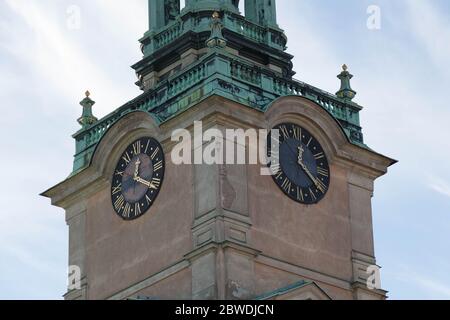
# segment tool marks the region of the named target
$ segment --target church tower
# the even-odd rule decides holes
[[[376,276],[371,203],[375,181],[396,161],[375,152],[365,144],[359,118],[362,107],[353,101],[356,93],[351,87],[351,75],[345,65],[339,76],[342,88],[334,95],[294,79],[292,56],[286,52],[287,39],[277,20],[276,0],[245,0],[245,16],[239,12],[239,0],[186,0],[185,8],[180,9],[180,0],[149,0],[149,29],[140,41],[144,58],[133,66],[142,94],[101,119],[95,117],[95,104],[88,91],[82,103],[81,129],[73,136],[76,144],[73,171],[67,179],[44,193],[54,205],[64,209],[69,231],[69,265],[79,269],[79,282],[69,288],[65,299],[135,299],[139,297],[165,299],[386,299],[386,292],[375,286],[368,286]],[[235,158],[229,148],[220,148],[225,144],[247,152],[245,159],[250,158],[254,148],[249,139],[228,139],[226,131],[244,132],[277,129],[280,135],[278,140],[265,137],[258,140],[279,142],[279,162],[271,164],[273,176],[261,174],[266,165],[243,162],[238,164],[195,162],[195,156],[212,149],[223,158]],[[227,142],[202,137],[198,130],[221,133]],[[180,149],[179,141],[183,141],[183,152],[175,152],[195,164],[174,162],[173,152]],[[177,131],[181,140],[171,138]],[[190,134],[193,140],[181,139]]]

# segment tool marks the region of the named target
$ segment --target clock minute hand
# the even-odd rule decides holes
[[[158,189],[155,185],[150,182],[143,179],[139,177],[136,177],[134,180],[146,186],[151,189],[156,190]]]
[[[315,183],[315,178],[311,173],[303,162],[299,161],[299,165],[301,166],[304,171],[308,176],[313,183]]]
[[[297,161],[298,163],[302,168],[311,180],[312,182],[316,184],[316,180],[307,167],[303,162],[304,148],[301,146],[299,146],[298,149],[298,156]]]
[[[299,164],[311,180],[320,191],[325,192],[325,188],[324,187],[317,178],[315,178],[305,164],[301,161],[299,161]]]

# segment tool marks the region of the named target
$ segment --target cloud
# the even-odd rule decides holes
[[[437,68],[444,68],[450,72],[450,24],[448,18],[448,13],[444,14],[430,1],[408,1],[405,1],[410,18],[410,26],[416,39],[420,42],[428,53]]]
[[[400,265],[402,266],[398,266],[396,273],[391,275],[399,281],[404,283],[408,286],[413,286],[416,290],[420,289],[427,293],[428,299],[450,299],[450,284],[446,284],[443,279],[437,280],[432,278],[428,275],[424,275],[416,271],[405,265]],[[412,294],[412,296],[418,296],[422,297],[426,296],[422,294],[416,293]]]
[[[421,286],[426,290],[434,294],[442,299],[449,299],[450,297],[450,286],[447,286],[438,281],[426,278],[420,277],[418,277],[413,280],[417,282],[417,284]]]
[[[83,51],[75,41],[70,41],[69,32],[52,13],[52,8],[44,2],[21,0],[7,0],[6,3],[12,11],[26,23],[28,28],[23,31],[32,35],[16,34],[6,46],[15,57],[20,57],[24,60],[28,67],[37,72],[36,78],[41,80],[37,85],[53,86],[53,92],[64,95],[68,101],[73,101],[73,105],[78,108],[77,103],[82,97],[83,92],[88,88],[95,91],[97,97],[101,102],[96,107],[97,113],[105,114],[110,112],[128,99],[128,91],[121,87],[90,59],[89,52]],[[48,93],[44,90],[40,90],[43,96]],[[47,106],[50,113],[54,106]],[[25,47],[23,39],[28,39]]]
[[[434,177],[433,177],[429,179],[430,181],[429,186],[430,188],[438,193],[447,197],[450,197],[450,184],[442,179]]]
[[[345,61],[338,58],[337,51],[332,49],[332,39],[327,39],[330,35],[323,29],[319,27],[323,23],[316,18],[323,11],[322,5],[315,2],[303,1],[295,1],[289,0],[285,5],[281,4],[277,5],[278,22],[281,28],[285,30],[288,37],[288,52],[294,55],[294,70],[298,73],[296,77],[298,79],[332,92],[336,92],[339,88],[339,83],[336,77]],[[301,19],[299,19],[299,11],[301,14]]]
[[[4,156],[0,164],[9,171],[3,173],[4,180],[9,181],[0,191],[8,201],[0,219],[0,252],[11,257],[9,266],[0,264],[0,273],[10,280],[7,285],[1,281],[5,294],[10,294],[15,288],[22,298],[27,298],[27,288],[19,285],[24,276],[32,277],[35,271],[42,273],[42,281],[39,285],[64,284],[67,250],[67,230],[61,209],[51,207],[47,199],[38,198],[37,194],[66,176],[70,169],[74,144],[70,136],[78,127],[75,120],[82,110],[78,104],[85,89],[90,89],[97,103],[93,112],[100,117],[141,93],[134,85],[135,76],[128,66],[140,58],[138,39],[147,28],[146,1],[77,0],[76,4],[82,9],[83,27],[77,31],[67,30],[65,18],[66,9],[72,2],[68,0],[6,0],[0,3],[0,81],[3,117],[0,121],[0,135],[15,137],[0,141],[1,148],[14,155],[14,159]],[[438,80],[450,76],[450,28],[445,12],[440,12],[435,2],[405,0],[394,3],[388,0],[380,0],[383,15],[390,13],[393,19],[384,22],[382,30],[373,33],[365,29],[366,9],[360,0],[351,1],[343,7],[326,1],[286,1],[278,3],[279,23],[289,34],[289,52],[295,55],[296,78],[333,92],[340,88],[336,75],[345,61],[356,76],[351,82],[359,94],[355,101],[366,107],[361,114],[366,140],[371,147],[401,161],[386,178],[377,183],[377,194],[373,203],[383,204],[385,209],[376,212],[373,218],[392,215],[391,208],[396,208],[396,221],[379,225],[375,231],[387,244],[376,249],[380,252],[392,252],[394,240],[399,251],[408,251],[410,238],[422,236],[418,249],[429,253],[431,259],[422,259],[413,253],[410,264],[420,266],[443,253],[435,243],[444,243],[444,232],[436,233],[437,214],[423,222],[410,217],[423,217],[422,207],[417,204],[427,199],[411,199],[411,192],[426,187],[445,196],[450,196],[449,182],[442,179],[431,178],[427,181],[426,167],[431,177],[440,176],[438,170],[446,173],[450,168],[450,131],[450,114],[444,88],[447,82]],[[422,297],[427,292],[437,297],[449,297],[449,287],[435,275],[437,267],[429,266],[430,271],[428,276],[407,270],[405,279],[395,281],[388,289],[396,293],[410,283],[416,297]],[[396,257],[380,261],[387,269],[397,272]],[[435,232],[412,233],[412,227],[417,221]],[[47,265],[54,270],[59,265],[64,275],[57,279],[51,278]],[[431,204],[435,213],[447,214],[444,208]],[[54,289],[54,296],[59,296],[63,289]],[[385,196],[395,188],[395,197]],[[20,173],[22,181],[16,180],[16,172]],[[430,162],[438,165],[425,167]]]

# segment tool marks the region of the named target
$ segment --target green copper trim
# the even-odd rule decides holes
[[[245,0],[245,15],[248,20],[261,25],[273,27],[278,28],[277,22],[276,5],[276,0]]]
[[[340,90],[336,93],[336,96],[343,99],[351,101],[356,95],[356,91],[354,91],[351,87],[350,81],[353,77],[353,75],[348,72],[348,67],[344,63],[343,67],[343,71],[337,76],[341,81],[341,86]]]
[[[95,104],[95,101],[91,100],[90,97],[90,92],[86,91],[85,95],[87,96],[80,102],[80,104],[83,108],[82,116],[77,120],[80,125],[81,125],[84,130],[98,121],[98,119],[93,115],[92,108]]]
[[[304,287],[308,285],[314,284],[312,283],[314,282],[300,281],[298,282],[293,284],[268,293],[262,295],[255,298],[254,300],[258,300],[260,301],[264,300],[268,300],[276,297]]]
[[[192,11],[202,11],[209,10],[218,11],[227,10],[232,12],[239,13],[239,0],[186,0],[186,5],[183,11],[184,12],[191,10]]]
[[[149,32],[155,32],[163,28],[170,23],[175,20],[180,14],[180,0],[148,0],[149,16]]]
[[[161,124],[171,119],[212,95],[219,95],[254,109],[265,112],[273,101],[279,97],[292,95],[301,96],[313,101],[326,110],[340,123],[352,143],[365,147],[359,117],[359,111],[363,108],[357,104],[345,99],[341,99],[329,93],[299,81],[286,79],[269,70],[254,65],[221,49],[219,50],[212,50],[198,61],[179,73],[172,76],[158,84],[154,89],[150,90],[116,110],[99,121],[81,130],[74,135],[76,142],[76,151],[74,167],[75,172],[90,164],[90,160],[97,144],[109,128],[128,113],[136,111],[143,111],[148,113]]]
[[[213,10],[200,12],[185,8],[180,16],[160,29],[148,31],[140,41],[142,45],[142,52],[146,58],[159,50],[178,40],[181,36],[189,32],[199,33],[210,32],[211,16],[215,11]],[[266,45],[277,50],[283,51],[286,50],[287,37],[285,36],[283,31],[278,28],[267,26],[263,26],[249,20],[235,12],[225,11],[221,11],[223,28],[239,35],[249,40],[257,43]]]
[[[276,8],[274,0],[246,0],[247,16],[240,16],[238,8],[239,0],[187,0],[185,8],[179,13],[179,0],[148,0],[151,11],[150,29],[141,40],[144,56],[142,60],[133,66],[139,78],[138,84],[145,90],[143,94],[114,111],[99,121],[92,114],[93,101],[87,97],[82,101],[83,115],[79,121],[83,128],[73,136],[76,141],[76,151],[73,172],[78,172],[89,166],[97,146],[108,130],[123,117],[131,112],[142,111],[148,113],[159,125],[176,117],[205,99],[214,95],[226,98],[264,113],[276,99],[285,96],[301,96],[314,102],[327,111],[339,123],[350,142],[365,148],[359,114],[363,107],[351,101],[356,93],[350,86],[351,75],[346,69],[338,76],[341,81],[341,90],[335,95],[293,79],[292,56],[285,52],[287,39],[282,30],[278,28],[276,21]],[[190,49],[201,53],[189,64],[177,67],[159,77],[158,73],[181,59],[181,54]],[[150,79],[151,83],[147,86],[145,80]],[[152,73],[158,74],[153,79]]]

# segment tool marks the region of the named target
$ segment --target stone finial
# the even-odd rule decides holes
[[[94,116],[92,112],[92,108],[95,103],[96,102],[89,98],[91,94],[89,91],[86,91],[85,94],[86,97],[80,102],[80,104],[83,108],[83,112],[81,117],[78,120],[78,122],[82,127],[84,129],[92,125],[98,121],[98,119]]]
[[[222,48],[226,47],[227,43],[226,39],[223,36],[222,31],[223,25],[220,16],[219,12],[214,12],[212,16],[211,27],[211,35],[207,41],[206,42],[207,46],[211,48],[217,47]]]
[[[356,91],[355,91],[351,88],[351,84],[350,81],[353,77],[353,75],[349,73],[348,68],[348,67],[345,63],[342,67],[342,72],[337,76],[341,81],[341,86],[340,90],[336,93],[336,96],[342,99],[350,101],[356,96]]]

